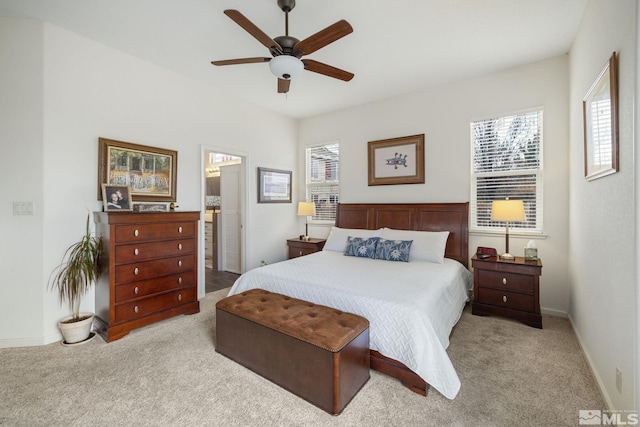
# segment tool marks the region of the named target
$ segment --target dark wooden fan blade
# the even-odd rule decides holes
[[[247,18],[238,11],[232,9],[228,9],[223,12],[262,44],[269,49],[275,49],[280,52],[282,52],[282,49],[278,43],[261,30]]]
[[[233,65],[237,64],[258,63],[269,62],[272,58],[264,57],[255,57],[251,58],[245,58],[226,60],[212,61],[211,63],[216,66]]]
[[[354,76],[354,74],[337,68],[320,62],[308,59],[302,59],[306,70],[321,74],[327,76],[345,81],[350,81]]]
[[[301,50],[304,55],[312,53],[345,36],[353,32],[353,29],[349,23],[345,20],[340,20],[334,24],[312,35],[296,44],[294,51]]]
[[[279,79],[278,80],[278,93],[287,93],[289,90],[291,80]]]

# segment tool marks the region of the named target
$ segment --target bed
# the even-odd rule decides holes
[[[245,273],[234,283],[229,296],[254,288],[259,288],[361,315],[370,321],[370,346],[371,368],[396,378],[413,391],[426,396],[430,386],[452,400],[460,390],[460,381],[446,352],[449,342],[449,336],[469,299],[472,277],[468,269],[468,203],[447,203],[443,204],[338,204],[336,221],[323,251],[254,269]],[[347,234],[363,240],[357,250],[363,249],[364,242],[412,242],[412,247],[403,256],[411,256],[408,262],[398,262],[366,256],[345,256],[345,244],[341,244]],[[351,239],[350,244],[357,243],[360,239]]]

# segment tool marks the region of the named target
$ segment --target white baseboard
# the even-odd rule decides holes
[[[568,312],[559,310],[546,308],[545,307],[541,307],[541,313],[544,314],[553,316],[557,317],[568,318]]]
[[[600,376],[595,368],[589,353],[586,349],[571,316],[567,315],[570,322],[572,328],[577,338],[578,342],[587,362],[587,364],[596,382],[596,384],[606,407],[605,409],[611,410],[615,410],[609,395]]]

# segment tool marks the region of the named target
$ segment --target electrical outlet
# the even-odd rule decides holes
[[[619,393],[622,393],[622,375],[621,371],[617,366],[616,369],[616,387]]]

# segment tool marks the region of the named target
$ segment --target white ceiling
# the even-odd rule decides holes
[[[301,40],[341,19],[347,19],[355,32],[306,57],[355,73],[355,78],[348,83],[311,72],[305,72],[293,82],[287,95],[277,93],[277,81],[265,63],[215,67],[209,63],[214,60],[269,56],[267,49],[223,13],[224,9],[237,9],[271,38],[284,34],[285,19],[275,0],[0,0],[0,15],[40,19],[215,87],[232,95],[292,117],[303,118],[447,83],[560,55],[569,51],[588,0],[297,0],[295,9],[289,14],[289,34]]]

